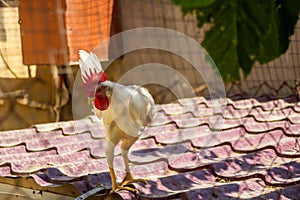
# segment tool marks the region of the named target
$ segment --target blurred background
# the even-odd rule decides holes
[[[224,5],[215,1],[202,1],[206,2],[214,2],[214,4],[202,5],[195,4],[189,5],[184,5],[183,1],[169,0],[51,0],[44,1],[31,0],[0,0],[0,130],[23,128],[39,123],[52,122],[72,119],[72,99],[73,87],[78,69],[78,49],[90,51],[117,33],[135,28],[148,27],[160,27],[167,28],[181,32],[202,43],[205,39],[206,35],[212,32],[212,27],[217,27],[217,19],[209,13],[202,13],[201,9],[208,7],[224,9],[224,13],[232,5]],[[290,32],[284,36],[289,41],[288,46],[270,59],[252,59],[251,68],[240,70],[239,66],[235,61],[236,55],[232,55],[232,65],[237,65],[234,76],[230,76],[231,66],[223,66],[217,57],[216,63],[222,73],[225,84],[227,97],[234,99],[257,98],[262,101],[277,98],[284,98],[293,101],[299,101],[300,55],[300,22],[298,18],[299,9],[295,6],[298,10],[292,11],[294,23],[290,24]],[[136,66],[152,62],[164,64],[175,69],[187,78],[198,96],[208,96],[208,91],[204,81],[190,64],[173,53],[154,49],[144,49],[131,52],[115,60],[111,60],[110,45],[104,49],[101,59],[106,67],[108,76],[112,81],[117,81],[125,73]],[[154,96],[156,103],[168,103],[177,100],[169,88],[165,88],[159,85],[150,84],[146,86]],[[213,49],[222,49],[229,54],[226,59],[230,61],[230,48],[221,41],[213,42],[214,48],[210,48],[210,44],[204,42],[204,46],[213,52],[208,51],[215,61]],[[251,34],[251,27],[247,21],[252,19],[246,17],[236,22],[248,25],[247,33]],[[171,79],[173,87],[181,87],[176,77],[165,77]],[[221,26],[216,37],[222,39],[222,32],[228,30],[226,26]],[[266,43],[266,51],[274,49],[274,45]],[[245,40],[251,45],[252,41],[245,34]],[[242,41],[243,35],[239,35],[238,40]],[[276,38],[279,42],[286,43],[280,38]],[[220,18],[231,20],[225,15]],[[206,16],[206,20],[200,19],[202,15]],[[281,22],[280,27],[285,27],[285,23]],[[244,51],[241,47],[235,51]],[[292,21],[287,19],[286,24]],[[254,57],[249,54],[250,60]],[[276,9],[282,9],[279,5]],[[122,40],[119,47],[122,48]]]

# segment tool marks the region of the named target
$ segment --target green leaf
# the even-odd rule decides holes
[[[172,0],[174,4],[182,5],[182,8],[191,8],[189,9],[201,8],[206,7],[214,3],[217,0]]]
[[[300,1],[298,0],[279,0],[278,3],[279,4],[283,6],[288,12],[289,13],[294,16],[297,16],[300,12]]]
[[[297,22],[298,18],[298,14],[295,12],[299,12],[300,4],[295,1],[296,5],[291,5],[289,0],[287,1],[276,1],[275,4],[271,4],[272,8],[270,14],[271,19],[270,19],[268,28],[266,34],[260,38],[260,49],[258,58],[257,58],[260,63],[266,63],[276,58],[280,55],[286,52],[288,48],[290,40],[290,36],[294,33],[294,27]]]
[[[209,6],[213,5],[216,0],[172,0],[172,2],[176,4],[181,6],[181,10],[184,15],[185,15],[188,13],[193,13],[193,11],[195,11],[197,12],[197,9],[207,8],[205,9],[196,15],[197,16],[198,20],[198,26],[200,27],[203,25],[202,20],[203,19],[207,17],[206,15],[212,12],[211,7]],[[199,19],[198,17],[199,15],[200,17]]]
[[[217,65],[221,74],[223,77],[223,79],[230,80],[234,80],[239,78],[239,65],[237,56],[231,56],[237,54],[238,40],[236,32],[237,32],[237,28],[235,23],[230,23],[236,21],[236,6],[233,2],[235,0],[227,0],[222,4],[218,3],[214,9],[215,11],[213,16],[211,16],[211,23],[212,27],[206,34],[206,36],[202,44],[205,49],[206,49]]]
[[[223,79],[228,82],[235,80],[240,80],[240,69],[242,69],[245,75],[249,74],[254,63],[257,61],[261,63],[266,63],[278,57],[287,51],[290,40],[290,36],[294,33],[294,28],[297,21],[300,10],[300,0],[225,0],[227,1],[219,0],[173,0],[173,2],[181,6],[184,13],[196,13],[197,24],[200,28],[206,23],[210,24],[210,28],[206,33],[202,45],[208,52],[218,67]]]

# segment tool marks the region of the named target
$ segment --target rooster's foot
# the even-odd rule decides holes
[[[125,186],[132,183],[140,182],[146,184],[147,184],[147,179],[137,178],[139,179],[134,179],[131,174],[130,172],[127,172],[125,177],[123,181],[121,182],[121,186]]]
[[[129,191],[133,193],[136,193],[138,190],[129,186],[131,183],[135,183],[140,182],[144,184],[148,184],[147,179],[137,178],[139,179],[134,179],[130,173],[131,172],[127,172],[125,177],[124,179],[121,183],[121,184],[114,187],[113,188],[110,193],[110,194],[114,192],[117,192],[121,190],[125,190]]]
[[[125,186],[131,184],[131,183],[135,183],[140,182],[144,184],[148,184],[148,183],[147,179],[137,178],[139,179],[127,179],[129,180],[125,179],[122,181],[121,186]]]
[[[117,192],[121,190],[126,190],[132,193],[137,193],[138,190],[134,188],[128,186],[122,185],[120,185],[110,191],[110,194]]]

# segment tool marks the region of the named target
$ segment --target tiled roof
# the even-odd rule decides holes
[[[228,198],[253,199],[277,199],[281,198],[294,199],[300,199],[300,143],[299,139],[300,131],[300,103],[291,103],[282,99],[261,102],[256,99],[250,99],[234,101],[228,99],[225,108],[225,113],[217,115],[225,119],[223,126],[214,127],[215,132],[210,131],[210,118],[213,113],[212,101],[199,97],[189,99],[183,99],[175,103],[156,106],[156,115],[150,127],[145,130],[140,139],[132,146],[129,157],[132,163],[131,170],[134,177],[149,178],[148,185],[134,184],[139,192],[135,195],[125,191],[120,191],[119,195],[126,199],[224,199]],[[81,120],[37,125],[27,129],[0,132],[0,177],[18,177],[31,176],[39,185],[49,187],[71,184],[82,194],[100,185],[106,188],[102,193],[107,196],[111,183],[104,151],[105,141],[103,124],[94,115]],[[124,169],[119,147],[117,147],[115,161],[117,180],[121,181],[124,174]]]

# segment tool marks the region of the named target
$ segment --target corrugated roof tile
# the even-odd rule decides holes
[[[129,158],[132,163],[131,170],[134,177],[151,179],[147,185],[136,183],[132,184],[139,190],[137,194],[132,194],[126,191],[120,191],[118,196],[124,199],[206,199],[243,198],[247,199],[272,198],[289,198],[299,196],[300,180],[299,173],[300,146],[298,138],[300,134],[300,104],[288,102],[281,99],[262,102],[256,99],[248,99],[235,101],[228,99],[218,101],[226,103],[223,112],[221,107],[215,110],[212,106],[220,104],[201,97],[179,99],[175,104],[156,105],[156,113],[152,123],[142,134],[140,139],[132,147],[129,154]],[[105,129],[103,123],[94,115],[81,120],[36,125],[28,129],[0,132],[0,175],[7,177],[30,176],[41,186],[52,187],[68,184],[72,184],[79,192],[83,193],[100,185],[105,188],[100,195],[107,195],[111,186],[111,182],[105,156]],[[120,146],[118,145],[115,152],[115,161],[117,180],[121,181],[125,175],[123,161],[120,154]]]

